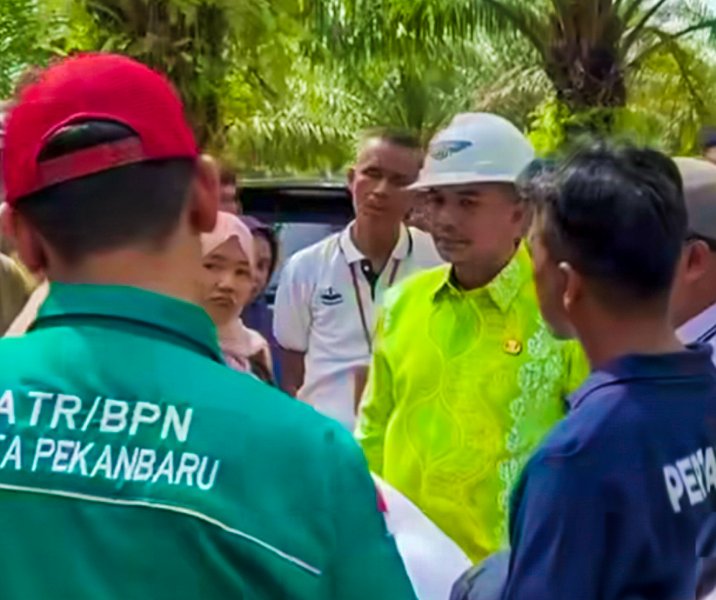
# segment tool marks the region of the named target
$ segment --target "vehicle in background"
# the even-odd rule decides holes
[[[277,234],[280,250],[278,265],[266,291],[268,301],[272,306],[282,266],[296,252],[307,247],[344,228],[353,217],[353,209],[350,193],[345,183],[333,181],[291,180],[243,180],[241,186],[239,197],[245,214],[253,216],[272,226]]]

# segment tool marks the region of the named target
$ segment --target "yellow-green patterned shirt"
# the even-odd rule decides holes
[[[374,353],[357,433],[372,469],[410,499],[476,562],[506,545],[508,496],[525,461],[565,410],[565,397],[581,383],[588,373],[587,361],[576,342],[560,342],[550,335],[539,312],[530,258],[522,245],[506,268],[486,287],[465,292],[452,285],[448,266],[417,274],[389,292],[378,326]]]

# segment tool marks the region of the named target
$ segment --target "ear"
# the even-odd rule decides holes
[[[352,167],[348,170],[347,177],[348,184],[351,188],[352,187],[355,180],[355,176],[356,174],[355,169],[356,168]]]
[[[206,233],[211,231],[215,228],[220,201],[221,189],[219,171],[216,161],[208,155],[202,155],[196,160],[196,172],[191,190],[189,212],[191,225],[200,233]]]
[[[534,220],[535,212],[532,206],[525,202],[521,202],[521,208],[522,212],[521,221],[521,227],[522,237],[526,237],[530,232]]]
[[[681,268],[684,281],[688,283],[693,283],[699,280],[708,273],[709,259],[711,252],[706,242],[700,240],[696,240],[686,245],[682,256]]]
[[[45,271],[49,263],[47,246],[39,234],[20,213],[8,207],[2,213],[2,229],[4,234],[8,234],[14,242],[17,251],[22,261],[32,273],[40,273]]]
[[[562,299],[563,305],[567,314],[571,314],[575,304],[580,299],[583,294],[584,286],[584,281],[581,275],[576,271],[570,263],[564,261],[559,263],[558,268],[564,279],[564,283]]]
[[[528,204],[520,200],[516,200],[514,206],[512,217],[512,223],[515,227],[516,233],[517,240],[524,238],[528,232],[531,222],[532,213]]]

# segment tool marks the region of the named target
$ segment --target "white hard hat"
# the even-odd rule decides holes
[[[683,183],[683,191],[688,217],[689,228],[691,233],[711,238],[716,238],[716,165],[708,161],[701,159],[681,157],[675,157],[674,161],[680,172]]]
[[[511,123],[502,117],[488,113],[464,113],[456,116],[448,127],[436,135],[430,143],[427,157],[418,179],[409,189],[417,189],[466,184],[495,182],[514,183],[522,172],[535,157],[534,149],[524,135]]]

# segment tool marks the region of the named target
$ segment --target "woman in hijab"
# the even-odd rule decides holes
[[[246,325],[256,330],[268,341],[273,361],[275,381],[280,381],[280,372],[278,345],[273,335],[272,324],[272,313],[265,294],[267,288],[276,268],[278,260],[278,241],[273,229],[268,225],[251,216],[240,216],[242,222],[247,225],[253,235],[256,262],[255,277],[255,284],[251,301],[246,307],[242,316]]]
[[[211,233],[202,235],[203,272],[202,279],[203,306],[216,325],[221,348],[228,366],[240,371],[252,373],[264,381],[273,383],[271,359],[268,344],[259,333],[246,327],[239,316],[251,298],[254,286],[255,253],[253,237],[250,230],[236,216],[226,213],[219,213],[215,229]]]

